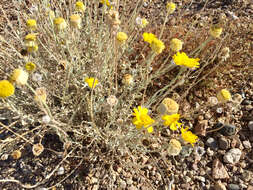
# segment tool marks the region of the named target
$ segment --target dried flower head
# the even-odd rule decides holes
[[[139,27],[144,28],[148,25],[149,21],[148,23],[147,19],[139,17],[136,18],[136,23]]]
[[[166,115],[162,116],[162,118],[164,121],[164,123],[162,123],[166,126],[169,126],[171,130],[175,131],[176,130],[179,128],[180,128],[181,125],[182,124],[177,121],[180,119],[180,115],[178,114],[173,114],[171,115]]]
[[[121,44],[124,44],[128,38],[127,34],[123,32],[118,32],[116,37],[118,42]]]
[[[32,19],[28,19],[26,22],[27,27],[31,30],[36,30],[37,26],[36,20]]]
[[[173,38],[170,43],[170,47],[172,51],[178,52],[178,51],[182,50],[183,42],[180,40],[176,38]]]
[[[167,114],[169,115],[178,113],[179,107],[178,103],[172,99],[170,98],[165,98],[159,106],[157,111],[162,115]]]
[[[184,141],[188,142],[189,143],[190,143],[193,147],[195,142],[196,143],[198,139],[198,136],[194,134],[190,131],[188,131],[188,128],[190,127],[183,128],[182,126],[181,128],[181,135]]]
[[[25,66],[25,69],[30,72],[35,70],[36,69],[36,65],[35,64],[31,62],[27,62]]]
[[[221,34],[223,29],[221,29],[223,28],[218,25],[215,25],[211,27],[210,31],[210,35],[215,38],[219,38]]]
[[[12,83],[11,83],[7,80],[1,80],[0,83],[0,98],[5,98],[10,96],[14,94],[15,90],[15,88]]]
[[[145,33],[147,32],[143,33],[143,39],[144,41],[149,43],[150,45],[152,42],[156,37],[155,35],[151,33]]]
[[[54,20],[54,24],[57,30],[60,31],[64,30],[67,26],[67,24],[65,20],[61,17],[56,18]]]
[[[85,81],[90,88],[95,88],[99,81],[97,79],[90,77],[92,78],[85,78]]]
[[[163,53],[162,52],[165,48],[165,47],[164,43],[160,40],[156,38],[154,38],[150,45],[151,48],[153,52],[154,52],[157,54]]]
[[[39,156],[44,150],[44,146],[40,143],[36,143],[38,144],[34,144],[32,148],[32,153],[33,151],[34,156]]]
[[[222,49],[220,55],[219,53],[219,57],[225,61],[229,58],[230,54],[230,49],[227,47],[226,47]]]
[[[182,53],[178,52],[173,56],[173,60],[176,65],[180,65],[190,68],[198,68],[199,66],[199,58],[189,58],[183,51]]]
[[[75,6],[75,10],[80,12],[84,12],[86,9],[85,4],[84,6],[83,2],[79,1],[77,1]]]
[[[27,84],[27,81],[29,76],[27,72],[21,69],[15,69],[12,74],[10,78],[11,81],[16,83],[18,85],[23,85]]]
[[[169,143],[168,149],[167,150],[168,154],[172,156],[176,156],[179,155],[179,154],[182,149],[181,143],[177,140],[175,139],[171,139]]]
[[[107,98],[107,102],[110,106],[111,107],[116,106],[118,102],[118,99],[115,97],[117,96],[111,95]]]
[[[13,151],[11,156],[12,156],[13,159],[18,160],[20,158],[21,158],[22,153],[21,152],[20,150],[16,150],[14,151]]]
[[[221,102],[226,102],[231,100],[231,96],[230,92],[226,89],[222,89],[217,95],[218,100]]]
[[[125,74],[123,78],[122,83],[126,85],[132,85],[134,80],[133,79],[132,75],[128,74]]]
[[[175,11],[176,7],[176,4],[171,2],[170,2],[168,3],[167,3],[166,7],[169,14],[171,14]]]
[[[132,121],[132,122],[136,127],[137,129],[141,129],[143,127],[147,129],[148,133],[152,133],[153,131],[153,127],[151,125],[155,122],[148,114],[148,109],[140,106],[137,107],[139,108],[134,108],[134,113],[131,113],[135,116]]]
[[[73,14],[75,15],[71,15],[70,18],[70,23],[72,27],[80,29],[81,28],[81,24],[82,20],[80,16],[77,14]]]
[[[208,101],[207,101],[209,105],[214,106],[218,104],[218,99],[215,97],[208,97]]]
[[[46,103],[47,95],[46,89],[43,87],[39,87],[41,88],[38,88],[35,90],[35,94],[34,98],[36,102],[42,103]]]
[[[107,12],[106,13],[106,19],[107,25],[108,23],[110,27],[116,29],[116,31],[121,23],[120,18],[119,20],[119,15],[118,11],[111,9]]]
[[[44,115],[42,118],[42,123],[47,124],[51,121],[51,119],[48,115]]]

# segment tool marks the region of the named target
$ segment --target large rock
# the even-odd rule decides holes
[[[236,148],[232,148],[234,149],[231,149],[225,154],[223,158],[225,160],[223,161],[230,164],[234,164],[238,162],[239,162],[240,158],[242,153],[240,149]]]

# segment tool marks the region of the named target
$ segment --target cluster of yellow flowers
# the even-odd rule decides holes
[[[149,43],[152,50],[154,52],[157,54],[163,53],[162,52],[165,48],[165,46],[163,42],[157,38],[154,34],[150,33],[145,33],[147,32],[143,33],[143,39],[144,41]]]

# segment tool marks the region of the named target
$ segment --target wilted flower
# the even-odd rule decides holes
[[[75,10],[80,12],[84,12],[86,9],[85,5],[82,3],[84,2],[78,1],[77,0]]]
[[[42,122],[45,124],[49,123],[51,120],[51,119],[48,115],[44,115],[42,118]]]
[[[119,15],[118,11],[111,9],[107,12],[106,13],[106,19],[107,23],[111,26],[110,27],[117,30],[119,26],[121,23],[120,18],[119,20]]]
[[[36,35],[34,34],[28,34],[25,36],[24,43],[25,41],[25,46],[28,47],[33,47],[33,46],[37,45],[36,42]]]
[[[11,157],[12,155],[12,158],[16,160],[20,158],[22,154],[20,150],[15,150],[14,152],[13,150]]]
[[[43,102],[41,103],[46,103],[47,95],[46,89],[43,87],[39,87],[41,88],[37,88],[35,91],[35,98],[34,96],[35,101],[39,102],[39,103]]]
[[[199,66],[199,61],[198,63],[199,59],[197,58],[189,58],[183,51],[182,53],[178,52],[176,52],[178,53],[173,56],[173,60],[176,65],[180,65],[190,68],[198,68]]]
[[[226,89],[222,89],[217,95],[217,97],[220,102],[224,102],[229,101],[231,100],[231,96],[230,92]]]
[[[10,96],[14,94],[15,90],[15,88],[12,83],[11,83],[7,80],[1,80],[0,83],[0,96],[1,98],[5,98]]]
[[[111,4],[110,0],[101,0],[100,3],[101,3],[111,8],[112,8],[112,2]]]
[[[181,50],[182,48],[183,42],[180,40],[176,38],[173,38],[170,43],[170,47],[173,51],[177,52]]]
[[[123,32],[118,32],[116,37],[118,42],[121,44],[124,44],[128,38],[127,34]]]
[[[143,39],[144,41],[149,43],[150,45],[152,42],[156,37],[155,35],[151,33],[145,33],[147,32],[143,33]]]
[[[165,48],[165,47],[164,43],[160,40],[156,38],[154,38],[150,45],[150,46],[154,53],[155,52],[157,54],[163,53],[162,52]]]
[[[210,31],[210,35],[215,38],[219,38],[221,34],[223,29],[221,29],[223,28],[218,25],[215,25],[211,27]]]
[[[169,143],[169,145],[167,151],[169,155],[173,156],[177,156],[180,152],[182,149],[181,143],[177,140],[175,139],[171,139]]]
[[[37,26],[36,20],[32,19],[28,19],[26,22],[27,26],[30,30],[36,30]]]
[[[148,133],[152,133],[153,131],[153,127],[151,125],[155,122],[148,114],[148,109],[146,108],[144,108],[140,106],[138,106],[138,109],[134,108],[134,112],[133,115],[135,116],[132,121],[132,122],[136,127],[137,129],[141,129],[142,127],[147,128]]]
[[[132,75],[128,74],[125,74],[123,78],[122,83],[126,85],[130,85],[133,84],[133,79]]]
[[[16,83],[18,85],[25,85],[27,82],[29,76],[27,72],[21,69],[15,69],[12,74],[10,78],[11,81]]]
[[[80,16],[77,14],[73,14],[75,15],[71,15],[70,17],[70,21],[71,27],[72,25],[75,29],[76,28],[80,29],[81,28],[81,24],[82,20]]]
[[[212,106],[214,106],[218,104],[218,99],[215,97],[208,97],[208,103]]]
[[[181,135],[184,141],[188,142],[189,143],[190,143],[193,147],[195,142],[196,143],[198,139],[198,136],[194,134],[190,131],[188,131],[188,128],[190,127],[183,128],[182,126],[181,128]]]
[[[219,57],[225,61],[226,61],[227,57],[228,59],[230,55],[230,49],[227,47],[226,47],[222,49],[220,55],[219,53]]]
[[[42,81],[42,75],[38,73],[34,73],[32,76],[32,80],[38,82]]]
[[[112,95],[107,98],[107,103],[112,107],[116,105],[117,105],[118,101],[119,100],[115,97],[117,96]]]
[[[171,14],[175,11],[176,7],[176,4],[171,2],[170,2],[168,3],[167,3],[166,7],[169,14]]]
[[[85,81],[90,88],[95,88],[99,81],[97,79],[93,78],[85,78]]]
[[[171,115],[166,115],[162,116],[162,118],[164,121],[164,123],[162,123],[166,126],[169,126],[171,130],[175,131],[176,130],[179,128],[180,128],[181,125],[182,124],[177,121],[180,119],[180,115],[178,114],[173,114]]]
[[[34,63],[30,62],[28,62],[27,64],[26,62],[25,69],[28,71],[34,71],[36,69],[36,65]]]
[[[44,150],[44,146],[40,143],[36,143],[38,144],[34,144],[32,148],[32,153],[33,151],[34,156],[39,156]]]
[[[55,18],[54,21],[55,26],[58,31],[64,30],[67,26],[67,24],[65,20],[61,17],[57,17],[59,18]]]
[[[169,115],[178,113],[179,107],[178,103],[173,100],[174,99],[169,98],[165,98],[159,106],[158,108],[158,112],[163,115],[163,114],[167,114]]]

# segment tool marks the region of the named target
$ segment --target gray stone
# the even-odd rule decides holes
[[[223,135],[228,136],[234,135],[236,132],[236,127],[235,126],[231,124],[226,124],[228,125],[224,125],[224,127],[220,130]]]
[[[229,140],[224,137],[221,137],[219,140],[219,148],[223,150],[227,150],[229,147]]]
[[[241,155],[242,154],[241,150],[237,148],[232,148],[234,149],[230,149],[227,153],[226,152],[223,158],[225,160],[223,161],[230,164],[234,164],[238,162],[239,162]]]
[[[249,121],[248,126],[251,131],[253,131],[253,121]]]
[[[231,190],[240,190],[240,186],[236,184],[228,184],[228,189]]]
[[[207,139],[206,144],[207,146],[214,150],[218,150],[218,146],[217,141],[213,138],[211,137]]]

